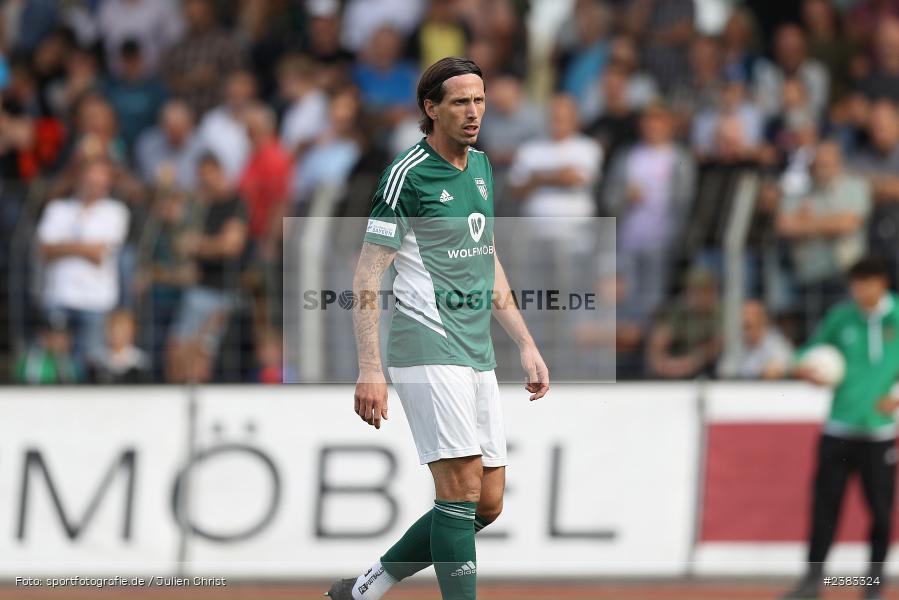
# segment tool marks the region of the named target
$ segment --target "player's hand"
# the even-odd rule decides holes
[[[531,392],[530,400],[533,401],[543,397],[548,392],[550,384],[548,369],[538,350],[535,345],[532,344],[521,347],[521,363],[523,368],[527,375],[527,382],[525,388],[528,392]]]
[[[885,396],[877,402],[877,408],[882,414],[889,415],[893,414],[899,406],[899,398],[889,396]]]
[[[388,399],[387,384],[382,372],[378,370],[361,372],[357,381],[354,398],[354,410],[362,420],[378,429],[381,425],[381,419],[388,420]]]
[[[798,378],[819,386],[825,386],[827,384],[815,370],[805,365],[799,365],[794,371],[794,375]]]

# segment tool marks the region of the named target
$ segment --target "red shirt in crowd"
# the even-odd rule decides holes
[[[273,139],[257,148],[248,160],[240,179],[238,189],[239,193],[246,203],[249,211],[249,231],[252,238],[257,239],[268,236],[273,208],[287,200],[292,170],[291,157],[280,145],[277,140]]]

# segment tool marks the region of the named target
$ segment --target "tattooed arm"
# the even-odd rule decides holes
[[[387,419],[387,385],[384,377],[380,353],[379,330],[379,292],[384,273],[393,261],[396,254],[394,249],[385,246],[365,242],[363,246],[353,279],[353,291],[357,302],[353,314],[353,318],[359,368],[359,375],[356,386],[354,399],[355,411],[362,420],[379,429],[382,418]]]

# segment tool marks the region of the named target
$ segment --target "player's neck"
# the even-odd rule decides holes
[[[465,170],[467,165],[469,145],[461,145],[447,136],[441,134],[436,130],[427,136],[426,141],[438,154],[448,162],[460,170]]]

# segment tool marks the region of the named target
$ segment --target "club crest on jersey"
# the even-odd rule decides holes
[[[476,243],[478,243],[484,232],[486,219],[484,215],[480,213],[471,213],[468,218],[468,223],[471,236]]]
[[[484,200],[488,200],[488,191],[486,183],[483,178],[474,178],[475,183],[480,193]]]

